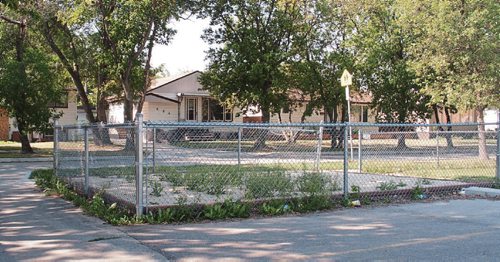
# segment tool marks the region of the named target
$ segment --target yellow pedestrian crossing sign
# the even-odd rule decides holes
[[[352,75],[346,70],[344,70],[342,75],[341,78],[341,86],[347,86],[352,85]]]

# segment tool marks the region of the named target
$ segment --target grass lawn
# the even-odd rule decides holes
[[[125,146],[121,144],[115,144],[100,146],[95,145],[91,140],[89,144],[89,149],[90,155],[95,156],[135,156],[135,150],[125,150],[124,148]],[[71,155],[73,156],[80,155],[84,148],[84,144],[82,141],[59,142],[59,152],[63,155]]]
[[[201,149],[217,149],[229,151],[236,151],[238,148],[238,140],[214,140],[212,141],[181,141],[169,143],[171,145],[182,148]],[[270,147],[271,150],[292,151],[315,151],[318,145],[318,140],[298,140],[293,143],[289,143],[285,141],[266,140],[266,145]],[[408,147],[408,151],[415,149],[435,149],[437,144],[444,150],[447,146],[445,138],[439,136],[439,139],[406,139],[406,144]],[[380,150],[394,150],[398,143],[398,139],[366,139],[362,141],[363,149]],[[461,137],[453,137],[453,143],[456,149],[465,148],[474,148],[478,146],[478,138],[469,139],[465,139]],[[241,151],[253,151],[254,149],[255,140],[245,140],[241,141]],[[326,151],[330,151],[331,141],[329,140],[322,140],[322,150]],[[487,139],[485,143],[489,146],[496,146],[496,139]],[[359,141],[357,139],[353,139],[353,147],[358,148]],[[162,148],[162,144],[158,144],[158,148]]]
[[[363,162],[363,172],[370,173],[395,174],[404,176],[424,178],[454,180],[466,182],[475,182],[479,181],[490,182],[495,182],[495,159],[484,160],[474,159],[458,159],[456,160],[441,160],[438,166],[437,161],[409,161],[402,160],[390,161],[372,160]],[[357,169],[357,162],[350,163],[350,168]]]
[[[399,160],[394,161],[372,160],[367,160],[363,161],[363,173],[376,174],[382,174],[404,176],[420,178],[453,180],[467,182],[495,182],[495,160],[460,159],[458,160],[441,160],[439,165],[434,161],[421,161]],[[201,165],[179,166],[157,166],[155,174],[170,174],[174,175],[185,174],[215,174],[231,176],[238,176],[242,173],[270,174],[286,171],[305,171],[309,172],[313,171],[315,167],[313,163],[285,163],[281,164],[268,164],[242,165],[239,167],[236,165]],[[104,167],[100,168],[90,168],[90,174],[94,176],[106,177],[112,175],[123,176],[132,175],[134,171],[133,167]],[[342,160],[332,162],[322,162],[320,165],[320,170],[325,171],[335,171],[342,172],[343,168]],[[349,161],[349,168],[350,172],[356,172],[358,167],[358,161]],[[152,167],[147,167],[150,169],[148,173],[152,173]]]
[[[32,148],[36,152],[33,154],[21,154],[21,143],[16,142],[4,141],[0,141],[0,158],[24,158],[47,157],[52,157],[53,146],[53,142],[43,142],[31,143]]]

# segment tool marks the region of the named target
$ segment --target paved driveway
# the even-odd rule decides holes
[[[162,253],[167,257],[178,261],[231,260],[276,260],[349,261],[494,261],[500,260],[500,201],[480,200],[456,200],[448,202],[422,203],[383,207],[352,209],[300,216],[258,219],[251,219],[235,222],[226,222],[182,225],[173,226],[169,225],[147,225],[121,228],[127,233],[141,242]]]

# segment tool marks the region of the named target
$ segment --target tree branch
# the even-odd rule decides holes
[[[0,14],[0,19],[1,19],[9,23],[15,24],[21,26],[25,25],[24,24],[22,21],[18,21],[8,17],[3,14]]]

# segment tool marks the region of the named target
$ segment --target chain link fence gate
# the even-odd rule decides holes
[[[54,165],[56,173],[81,193],[89,195],[100,193],[110,201],[118,203],[141,214],[147,210],[180,205],[204,205],[227,201],[245,201],[252,202],[279,199],[291,199],[322,195],[340,198],[348,198],[353,195],[370,199],[398,196],[424,198],[428,194],[452,192],[471,185],[490,186],[500,178],[499,163],[499,130],[478,132],[478,124],[417,124],[319,123],[275,124],[160,122],[142,122],[142,116],[138,115],[136,123],[116,125],[74,126],[55,126]]]

